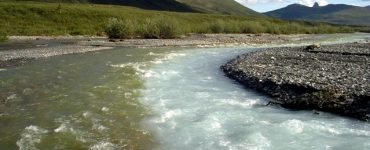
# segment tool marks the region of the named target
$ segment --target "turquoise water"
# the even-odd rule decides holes
[[[227,77],[219,70],[219,66],[240,54],[275,46],[297,46],[305,43],[294,43],[274,45],[246,45],[242,47],[137,49],[118,48],[111,50],[82,54],[58,56],[32,61],[24,66],[0,70],[0,149],[89,149],[93,150],[106,149],[247,149],[263,150],[284,149],[370,149],[370,125],[367,123],[327,113],[314,114],[310,111],[290,111],[277,106],[269,107],[264,106],[269,98],[245,88]],[[317,35],[322,43],[335,43],[350,42],[368,38],[368,35]],[[307,41],[307,44],[317,41]]]
[[[268,98],[253,91],[244,88],[233,81],[225,77],[219,69],[220,65],[239,54],[256,50],[252,48],[248,49],[240,48],[219,49],[198,49],[184,52],[183,56],[165,63],[156,66],[149,70],[152,74],[147,80],[145,84],[146,89],[143,93],[142,103],[152,108],[151,116],[145,120],[145,127],[150,128],[162,144],[155,149],[176,149],[180,150],[197,149],[214,149],[237,150],[242,149],[253,150],[318,149],[333,150],[341,149],[345,150],[352,149],[362,150],[370,149],[370,124],[363,122],[321,112],[317,115],[311,111],[291,111],[277,107],[265,107]]]

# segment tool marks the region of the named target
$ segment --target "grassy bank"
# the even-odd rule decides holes
[[[3,42],[7,40],[7,37],[4,35],[0,35],[0,42]]]
[[[8,39],[5,33],[0,32],[0,42],[4,42],[4,41],[8,40]]]
[[[159,11],[145,10],[131,7],[104,5],[76,4],[43,3],[33,2],[0,2],[0,32],[10,35],[95,35],[106,31],[109,23],[111,23],[112,18],[116,18],[120,29],[124,28],[125,33],[120,35],[121,37],[150,38],[171,38],[183,35],[187,33],[262,33],[285,34],[308,33],[325,33],[348,32],[353,32],[353,28],[342,26],[334,26],[322,23],[314,23],[290,21],[284,21],[267,17],[247,16],[235,16],[208,14],[192,13],[183,13]]]

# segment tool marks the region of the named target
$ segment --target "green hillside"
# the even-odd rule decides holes
[[[145,9],[160,10],[170,11],[187,12],[195,12],[195,10],[184,4],[180,3],[175,0],[0,0],[1,1],[29,1],[42,2],[63,3],[82,3],[103,4],[120,5],[127,6],[131,6]]]
[[[260,15],[260,14],[238,3],[233,0],[177,0],[177,1],[185,4],[196,10],[201,12],[212,13],[217,13],[233,15]]]
[[[69,34],[74,35],[95,35],[104,31],[110,18],[116,18],[128,24],[133,28],[132,31],[134,37],[141,36],[143,31],[156,27],[155,23],[162,25],[166,28],[175,29],[178,35],[184,35],[188,33],[263,33],[284,34],[307,33],[322,33],[349,32],[353,31],[352,28],[341,26],[332,26],[328,24],[320,23],[314,23],[291,21],[285,21],[266,17],[248,16],[236,16],[198,13],[187,13],[160,11],[146,10],[132,7],[108,5],[76,4],[65,3],[61,5],[57,3],[25,2],[0,2],[0,34],[15,35],[65,35]]]
[[[218,14],[241,15],[260,15],[260,14],[238,3],[233,0],[26,0],[29,1],[47,2],[68,3],[82,3],[105,4],[111,4],[116,5],[131,6],[145,9],[160,10],[170,11],[185,12],[191,12],[214,13]],[[23,0],[14,0],[17,1],[25,1]],[[6,1],[12,1],[8,0]]]
[[[370,26],[370,11],[369,7],[362,7],[340,4],[332,4],[325,6],[321,6],[316,5],[315,7],[309,7],[302,5],[297,4],[293,4],[283,8],[265,13],[265,14],[269,16],[276,17],[284,19],[298,20],[319,21],[339,24],[354,25],[365,25]]]

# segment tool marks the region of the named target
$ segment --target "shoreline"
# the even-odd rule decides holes
[[[221,66],[221,70],[229,77],[250,88],[254,89],[267,95],[274,99],[271,103],[280,105],[286,108],[300,110],[319,110],[347,116],[362,120],[369,121],[370,115],[370,43],[348,43],[346,44],[327,45],[311,50],[305,50],[305,47],[292,47],[272,48],[242,55]]]
[[[243,46],[252,45],[275,44],[286,44],[294,42],[314,42],[320,40],[320,38],[324,38],[319,35],[309,34],[278,35],[270,34],[189,34],[189,35],[176,39],[119,39],[111,40],[106,37],[96,36],[8,36],[9,40],[6,42],[0,43],[0,68],[7,68],[22,65],[32,60],[53,56],[80,53],[112,49],[115,47],[130,48],[148,48],[171,47],[222,47]]]
[[[285,43],[293,41],[303,41],[313,39],[313,35],[298,34],[292,35],[253,34],[190,34],[190,35],[177,39],[119,39],[111,40],[106,37],[90,36],[9,36],[9,41],[0,44],[0,68],[5,68],[22,65],[31,60],[60,55],[82,53],[111,49],[115,47],[134,48],[147,48],[170,47],[218,47],[222,46],[224,47],[255,44],[262,44]]]

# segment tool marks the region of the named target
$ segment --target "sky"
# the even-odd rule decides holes
[[[234,0],[258,12],[265,12],[281,8],[286,6],[292,4],[296,3],[308,6],[312,7],[315,2],[318,2],[320,6],[323,6],[329,4],[346,4],[360,6],[369,6],[370,4],[370,0]]]

